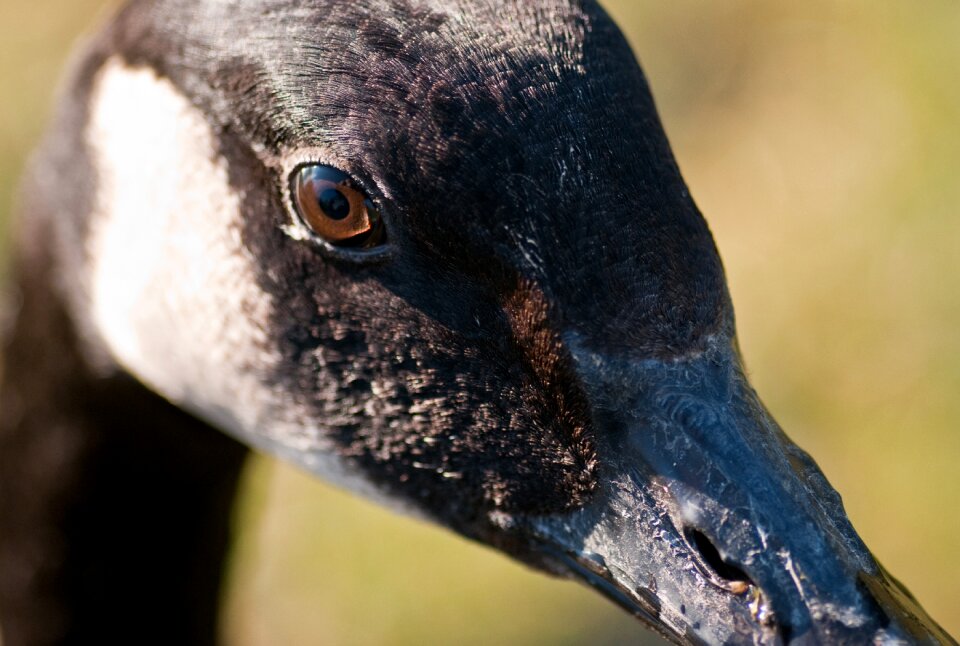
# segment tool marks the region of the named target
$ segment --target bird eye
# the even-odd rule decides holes
[[[322,165],[306,165],[295,171],[292,183],[294,200],[300,217],[314,233],[330,244],[339,247],[359,249],[369,249],[383,244],[385,236],[382,220],[374,204],[349,175],[333,167]]]

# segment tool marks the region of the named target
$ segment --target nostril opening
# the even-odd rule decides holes
[[[752,579],[740,568],[725,561],[718,550],[705,534],[695,529],[688,529],[686,533],[691,544],[696,548],[706,565],[710,567],[719,578],[728,583],[743,583],[754,585]]]

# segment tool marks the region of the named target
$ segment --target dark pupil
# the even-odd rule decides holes
[[[320,207],[329,218],[336,220],[343,220],[349,216],[351,208],[348,199],[338,190],[334,188],[325,188],[318,196],[318,202]]]

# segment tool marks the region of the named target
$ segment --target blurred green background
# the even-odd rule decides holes
[[[845,500],[851,519],[874,551],[951,633],[960,635],[960,198],[960,5],[954,0],[897,1],[686,0],[609,0],[604,4],[619,19],[647,71],[681,167],[719,242],[737,308],[742,346],[754,383],[787,432],[814,455]],[[237,523],[238,536],[224,621],[230,643],[241,646],[320,644],[614,644],[648,639],[634,622],[586,589],[533,574],[494,553],[413,521],[397,518],[264,458],[251,469]],[[105,2],[92,0],[0,0],[0,221],[7,222],[19,170],[49,111],[56,80],[75,37],[103,17]]]

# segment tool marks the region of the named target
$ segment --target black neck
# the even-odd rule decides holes
[[[104,377],[93,371],[79,348],[77,335],[57,290],[51,287],[49,257],[19,262],[15,271],[21,306],[3,347],[3,383],[0,387],[0,625],[5,646],[130,643],[215,644],[218,595],[229,531],[230,509],[247,449],[152,393],[122,371]]]

